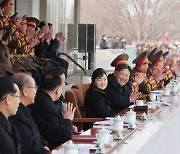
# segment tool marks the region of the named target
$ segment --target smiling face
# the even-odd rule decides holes
[[[122,86],[126,84],[129,80],[130,75],[130,71],[127,69],[123,69],[119,71],[115,71],[114,74],[116,80],[120,86]]]
[[[107,77],[104,73],[102,76],[96,78],[93,83],[98,89],[103,90],[107,87],[108,82]]]

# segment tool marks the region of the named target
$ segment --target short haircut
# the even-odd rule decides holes
[[[14,81],[18,86],[21,91],[22,89],[22,88],[26,86],[30,86],[31,85],[31,81],[29,79],[29,75],[31,78],[31,75],[27,73],[15,73],[13,76]]]
[[[49,28],[51,28],[53,25],[50,23],[48,23]]]
[[[115,71],[121,71],[123,69],[128,69],[130,72],[130,74],[132,70],[130,66],[126,64],[120,64],[115,67]]]
[[[62,83],[61,75],[65,74],[64,71],[64,69],[60,67],[56,68],[53,68],[49,70],[43,75],[42,80],[40,86],[41,89],[48,90],[53,90],[59,86],[63,84]]]
[[[40,28],[44,27],[46,24],[46,22],[45,21],[41,21],[38,26]]]
[[[100,68],[98,68],[93,72],[92,76],[91,80],[92,78],[92,82],[94,82],[96,78],[100,78],[105,74],[107,77],[106,71],[105,73],[104,69]]]
[[[6,95],[10,94],[14,94],[18,91],[17,90],[14,85],[15,84],[13,78],[8,76],[4,76],[0,77],[0,86],[1,84],[0,89],[0,100],[2,100]]]

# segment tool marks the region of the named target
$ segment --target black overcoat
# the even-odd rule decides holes
[[[129,98],[132,92],[132,87],[130,83],[131,82],[127,82],[124,86],[120,86],[116,80],[113,74],[109,74],[108,77],[108,85],[106,89],[105,90],[106,93],[111,103],[111,107],[115,113],[117,113],[131,105],[130,101],[130,98]]]
[[[49,147],[51,150],[58,146],[62,144],[71,138],[72,130],[72,121],[68,119],[64,119],[63,116],[63,115],[59,109],[58,110],[58,105],[54,103],[51,97],[44,91],[40,89],[39,89],[37,93],[35,98],[35,102],[31,107],[31,112],[38,127],[41,134],[48,143]]]

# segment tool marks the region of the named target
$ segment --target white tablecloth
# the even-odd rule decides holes
[[[126,143],[121,145],[117,150],[112,153],[115,154],[180,154],[180,104],[176,98],[176,103],[173,103],[172,106],[166,107],[164,107],[160,113],[159,113],[146,123],[143,127],[129,138],[126,142]],[[178,96],[178,99],[180,99],[180,96]],[[174,99],[170,101],[174,102]]]

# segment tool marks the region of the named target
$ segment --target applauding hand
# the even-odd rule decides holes
[[[133,92],[132,94],[131,92],[130,98],[130,102],[134,102],[133,103],[138,99],[141,97],[142,93],[140,92]]]

